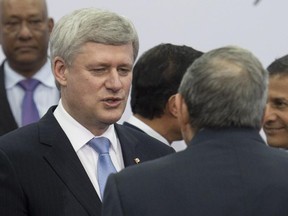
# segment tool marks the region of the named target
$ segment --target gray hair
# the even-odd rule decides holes
[[[93,8],[83,8],[75,11],[61,18],[54,27],[50,37],[50,53],[52,61],[57,56],[61,57],[69,65],[71,65],[74,57],[80,50],[83,45],[88,42],[92,42],[110,45],[124,45],[132,42],[133,49],[134,61],[137,57],[139,48],[139,42],[137,33],[132,23],[126,18],[110,11]]]
[[[179,88],[179,92],[183,97],[188,107],[191,126],[199,129],[206,127],[214,128],[229,127],[247,127],[260,128],[261,124],[267,97],[268,73],[263,67],[259,60],[249,51],[238,47],[231,46],[227,46],[210,51],[199,58],[187,69]]]

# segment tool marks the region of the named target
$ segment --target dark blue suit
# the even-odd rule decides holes
[[[103,210],[103,216],[194,216],[269,216],[288,216],[288,153],[268,147],[262,139],[257,130],[245,128],[239,129],[233,129],[217,130],[205,129],[199,132],[184,151],[133,167],[124,170],[109,177],[104,197]]]
[[[52,107],[42,119],[37,123],[24,127],[20,128],[5,135],[0,138],[0,215],[7,216],[87,216],[100,216],[101,212],[101,202],[75,151],[53,114],[54,107]],[[157,158],[174,152],[173,149],[142,133],[131,129],[121,125],[116,124],[115,129],[120,142],[125,166],[135,165],[135,158],[139,158],[141,162]]]
[[[0,67],[0,136],[13,130],[18,128],[18,126],[11,110],[8,100],[5,87],[4,68],[4,62],[3,62]]]

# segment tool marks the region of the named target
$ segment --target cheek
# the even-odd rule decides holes
[[[126,90],[124,91],[129,91],[131,84],[132,80],[132,76],[128,76],[130,77],[124,77],[126,78],[122,79],[122,82],[121,80],[124,89]]]
[[[278,116],[280,120],[281,119],[282,122],[288,126],[288,111],[284,111],[286,112],[278,112]]]

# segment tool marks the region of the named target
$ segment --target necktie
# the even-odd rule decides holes
[[[18,84],[25,92],[25,94],[22,103],[22,108],[21,106],[22,112],[22,126],[35,122],[39,120],[39,114],[35,103],[33,97],[34,91],[38,85],[39,85],[40,81],[33,79],[29,78],[31,79],[26,79],[19,82]]]
[[[98,161],[97,170],[98,182],[100,190],[101,198],[103,198],[104,189],[106,184],[107,179],[109,175],[109,174],[117,172],[112,162],[109,154],[110,142],[106,137],[100,137],[98,138],[93,138],[93,139],[89,141],[89,145],[99,154]]]

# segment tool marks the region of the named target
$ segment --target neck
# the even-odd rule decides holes
[[[159,118],[148,119],[138,114],[134,114],[134,116],[146,124],[162,136],[167,140],[170,145],[173,141],[183,140],[181,135],[180,130],[177,125],[177,122],[175,122],[170,119],[169,119],[164,115]]]
[[[35,75],[45,64],[47,60],[45,59],[42,60],[42,61],[35,63],[30,63],[24,64],[26,63],[20,64],[16,64],[10,61],[8,61],[9,66],[15,71],[19,74],[27,78],[29,78]]]

